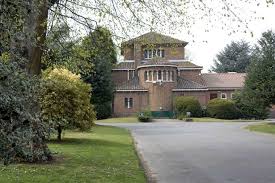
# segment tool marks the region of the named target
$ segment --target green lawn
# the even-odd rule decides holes
[[[135,117],[123,117],[119,118],[110,118],[102,120],[97,120],[96,122],[112,123],[137,123],[138,121],[139,120]]]
[[[0,182],[3,183],[47,183],[77,183],[75,182],[83,183],[87,182],[100,183],[146,183],[144,172],[139,165],[138,159],[135,152],[131,136],[127,130],[111,127],[95,126],[91,132],[82,133],[78,132],[66,132],[65,137],[61,143],[53,141],[49,143],[49,146],[52,151],[57,153],[58,160],[49,164],[24,164],[10,165],[7,167],[0,165]]]
[[[257,122],[257,120],[245,120],[243,119],[233,120],[219,119],[207,117],[202,117],[204,118],[192,118],[194,122]]]
[[[251,125],[247,127],[246,128],[252,131],[254,131],[266,133],[275,134],[275,124],[269,123],[261,123],[263,124]]]

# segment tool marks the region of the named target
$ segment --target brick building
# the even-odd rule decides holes
[[[235,91],[242,88],[245,77],[245,73],[201,73],[202,67],[194,64],[189,61],[185,60],[185,46],[189,43],[153,32],[151,32],[122,43],[122,51],[121,53],[124,57],[124,61],[119,63],[112,71],[114,83],[116,87],[113,103],[113,116],[127,116],[132,115],[144,109],[148,108],[155,113],[165,116],[173,111],[173,99],[177,96],[195,96],[199,101],[202,106],[206,106],[209,100],[214,98],[231,99]]]

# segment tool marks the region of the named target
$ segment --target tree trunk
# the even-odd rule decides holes
[[[60,141],[61,141],[62,127],[59,125],[57,128],[58,133],[57,140]]]
[[[47,24],[48,14],[49,4],[48,0],[41,0],[43,1],[38,4],[38,12],[37,16],[33,16],[35,17],[35,22],[30,22],[28,23],[33,23],[35,24],[34,28],[35,38],[36,43],[29,46],[29,56],[30,56],[28,65],[27,67],[29,74],[34,75],[39,75],[41,72],[41,59],[43,52],[43,48],[46,38]],[[31,19],[33,19],[32,15],[31,17],[30,15]]]

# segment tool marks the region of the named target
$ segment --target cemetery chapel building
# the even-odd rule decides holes
[[[208,101],[215,98],[227,99],[231,99],[235,91],[242,88],[245,78],[245,73],[201,73],[203,67],[197,65],[185,59],[185,48],[188,43],[184,41],[153,32],[151,32],[122,43],[121,53],[124,57],[124,61],[117,64],[112,70],[112,75],[115,86],[115,92],[112,107],[114,116],[129,116],[145,109],[149,109],[162,118],[173,112],[173,102],[175,97],[180,96],[193,96],[197,98],[202,107],[207,105]]]

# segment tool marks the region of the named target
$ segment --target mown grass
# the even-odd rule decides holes
[[[142,183],[146,182],[143,170],[139,165],[138,159],[134,149],[132,138],[127,130],[111,127],[95,126],[91,132],[82,133],[80,132],[66,132],[65,137],[62,142],[51,141],[49,144],[51,151],[57,153],[57,161],[46,164],[15,164],[7,166],[0,165],[0,182],[3,183],[51,183],[83,183],[87,182],[96,183]]]
[[[112,123],[138,123],[138,121],[137,117],[122,117],[120,118],[110,118],[102,120],[97,120],[96,122]]]
[[[251,120],[239,119],[235,120],[219,119],[207,117],[203,117],[201,118],[190,118],[193,119],[193,122],[258,122],[258,120]]]
[[[252,131],[262,132],[264,133],[275,134],[275,124],[273,123],[262,123],[260,124],[250,125],[245,128]]]

